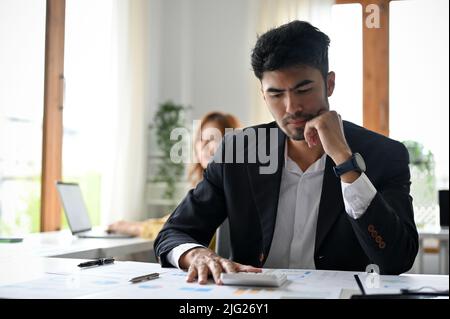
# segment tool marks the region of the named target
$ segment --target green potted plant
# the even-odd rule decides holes
[[[419,228],[423,228],[427,226],[433,226],[437,221],[437,197],[436,180],[434,170],[435,164],[432,152],[427,150],[420,142],[408,140],[403,142],[407,149],[409,154],[411,177],[411,195],[413,198],[413,202],[416,224]]]
[[[408,140],[403,142],[407,149],[409,154],[410,160],[410,164],[416,167],[423,172],[426,172],[431,175],[434,171],[434,157],[431,151],[425,150],[424,146],[420,143],[415,141]]]
[[[152,182],[161,182],[165,184],[165,189],[163,194],[163,198],[173,200],[175,199],[176,183],[180,181],[184,173],[184,164],[172,162],[170,155],[171,149],[177,141],[171,140],[170,135],[173,129],[185,126],[185,111],[189,108],[173,102],[170,100],[160,104],[158,109],[154,117],[154,126],[156,137],[156,142],[158,147],[161,152],[161,160],[158,165],[156,174]]]

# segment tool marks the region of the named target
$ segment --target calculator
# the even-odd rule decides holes
[[[287,277],[284,273],[277,272],[263,273],[240,272],[236,273],[222,273],[220,277],[224,285],[230,285],[253,286],[279,287],[287,281]]]

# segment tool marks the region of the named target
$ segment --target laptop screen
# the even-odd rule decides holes
[[[57,182],[57,188],[59,192],[61,201],[63,205],[66,217],[70,228],[73,234],[83,231],[90,230],[92,226],[91,224],[86,206],[82,196],[81,190],[78,184],[72,183],[67,183]]]

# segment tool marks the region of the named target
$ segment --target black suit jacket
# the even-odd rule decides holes
[[[377,194],[362,217],[356,220],[352,218],[345,212],[340,179],[335,176],[332,168],[334,164],[329,156],[326,161],[316,232],[314,256],[316,269],[364,271],[367,264],[377,264],[382,274],[398,274],[409,270],[412,266],[418,251],[418,235],[413,216],[412,199],[409,194],[410,186],[409,158],[406,148],[400,143],[351,123],[344,121],[344,130],[347,141],[353,152],[359,152],[365,160],[367,168],[366,174],[377,190]],[[182,243],[197,243],[207,246],[219,225],[227,218],[229,218],[232,259],[240,263],[262,267],[269,253],[274,231],[284,158],[285,134],[273,123],[253,127],[257,132],[276,130],[278,165],[275,174],[260,174],[261,162],[252,163],[249,156],[243,163],[218,163],[214,161],[209,164],[204,174],[204,178],[195,189],[191,190],[172,214],[157,237],[154,245],[156,254],[163,266],[170,266],[166,257],[169,251]],[[246,151],[257,152],[257,143],[246,143]],[[223,142],[215,157],[223,155],[225,148]],[[224,142],[237,137],[231,135],[225,137]],[[260,143],[263,134],[257,134],[257,138]],[[268,144],[269,138],[264,139]]]

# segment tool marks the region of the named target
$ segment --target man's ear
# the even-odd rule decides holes
[[[335,72],[331,71],[330,71],[327,76],[327,97],[330,97],[333,93],[335,86]]]

